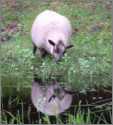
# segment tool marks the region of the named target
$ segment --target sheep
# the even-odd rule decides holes
[[[40,81],[33,80],[32,84],[31,99],[33,104],[37,110],[38,113],[39,111],[43,113],[51,116],[60,114],[61,113],[68,109],[71,105],[72,101],[72,96],[73,98],[72,94],[71,94],[67,92],[57,83],[53,83],[47,86],[42,86],[42,82],[41,84]]]
[[[67,18],[67,17],[61,15],[51,10],[45,10],[37,16],[33,23],[31,31],[31,34],[33,46],[33,53],[35,54],[38,47],[41,57],[45,56],[47,53],[51,55],[55,60],[56,61],[60,60],[63,56],[67,49],[68,49],[74,46],[69,43],[71,35],[72,35],[72,28],[70,22]]]

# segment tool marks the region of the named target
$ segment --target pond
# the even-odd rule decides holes
[[[14,91],[17,89],[13,88],[12,89],[14,93],[8,95],[10,96],[2,96],[2,123],[5,123],[7,119],[7,123],[13,123],[17,124],[18,123],[30,124],[37,123],[35,124],[44,123],[52,123],[50,124],[62,123],[66,124],[67,123],[74,123],[78,122],[76,116],[77,118],[77,114],[79,114],[79,119],[78,117],[80,123],[86,123],[84,122],[94,123],[92,124],[100,123],[104,124],[106,123],[111,124],[112,104],[111,105],[112,97],[111,87],[106,88],[102,87],[98,88],[95,87],[94,89],[89,89],[84,92],[83,91],[77,92],[79,91],[73,92],[69,92],[72,94],[73,98],[70,108],[68,109],[56,116],[48,116],[41,112],[37,112],[37,111],[32,102],[31,97],[31,88],[23,88],[23,91]],[[90,118],[88,119],[87,120],[87,116],[89,113]],[[29,94],[24,93],[28,91]],[[71,118],[72,116],[72,120]]]

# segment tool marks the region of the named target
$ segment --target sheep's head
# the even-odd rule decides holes
[[[54,41],[49,39],[48,41],[49,43],[52,47],[52,52],[51,53],[55,59],[55,61],[59,61],[63,56],[67,49],[71,48],[72,47],[74,46],[72,45],[65,46],[64,42],[61,40],[59,40],[59,41],[55,43]]]

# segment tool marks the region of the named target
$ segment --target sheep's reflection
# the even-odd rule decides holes
[[[34,80],[32,84],[32,90],[31,94],[32,102],[33,103],[37,110],[38,111],[39,111],[48,115],[57,115],[63,112],[70,107],[72,100],[72,95],[65,91],[57,82],[53,82],[53,83],[47,86],[46,84],[46,86],[42,86],[40,82],[35,80]]]

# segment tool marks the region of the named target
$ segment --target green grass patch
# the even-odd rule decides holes
[[[89,87],[93,87],[95,85],[99,86],[100,85],[106,86],[111,85],[111,54],[112,50],[111,45],[111,13],[102,5],[106,4],[105,0],[102,4],[97,2],[88,2],[85,4],[84,2],[60,1],[51,1],[45,2],[35,0],[31,1],[30,0],[26,1],[18,0],[17,3],[17,8],[12,11],[14,9],[8,8],[2,8],[4,20],[1,24],[3,28],[9,23],[15,20],[18,20],[18,22],[22,27],[22,31],[15,34],[10,40],[6,42],[1,44],[1,49],[0,47],[1,55],[1,64],[2,84],[3,86],[12,85],[12,84],[21,86],[30,85],[33,78],[33,72],[37,73],[39,78],[40,78],[44,81],[50,81],[54,79],[59,81],[62,84],[70,87],[76,89],[80,89]],[[34,57],[32,53],[32,44],[30,34],[32,23],[34,19],[39,13],[46,9],[52,9],[66,16],[71,20],[73,28],[78,28],[79,30],[78,34],[73,34],[71,42],[74,44],[74,48],[70,49],[65,55],[61,61],[57,64],[53,61],[51,57],[47,57],[41,60],[38,56]],[[98,23],[102,23],[102,28],[98,31],[99,30],[92,32],[91,29],[92,25],[96,25]],[[93,11],[92,4],[96,7]],[[35,64],[35,71],[32,69]]]

